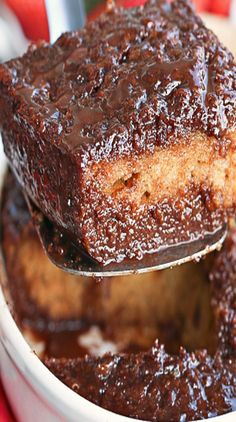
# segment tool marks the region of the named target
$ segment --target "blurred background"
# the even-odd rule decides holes
[[[49,28],[46,10],[46,3],[56,8],[57,0],[0,0],[0,60],[2,61],[22,52],[26,48],[27,40],[36,41],[39,39],[49,39]],[[198,11],[208,13],[215,14],[236,21],[236,0],[193,0]],[[94,19],[104,10],[106,2],[103,0],[67,0],[68,4],[78,1],[84,9],[87,19]],[[130,7],[145,3],[145,0],[117,0],[116,3],[125,7]]]

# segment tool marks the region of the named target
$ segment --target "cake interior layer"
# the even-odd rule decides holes
[[[110,338],[124,350],[131,344],[134,348],[149,349],[157,337],[165,344],[168,351],[176,352],[181,344],[189,350],[204,348],[212,351],[214,347],[214,332],[212,311],[210,306],[211,296],[211,288],[205,273],[204,264],[188,264],[178,268],[149,274],[110,278],[98,280],[81,278],[71,276],[54,267],[46,257],[41,247],[37,242],[27,239],[22,245],[21,251],[18,256],[19,264],[18,269],[23,274],[21,278],[22,288],[26,290],[26,299],[34,310],[34,315],[27,314],[24,320],[25,326],[39,328],[37,321],[37,313],[40,317],[40,324],[45,321],[43,331],[48,331],[52,322],[59,331],[75,331],[81,326],[85,331],[94,325],[101,328],[105,336]],[[9,269],[9,278],[12,283],[11,273]],[[11,291],[15,288],[13,284]]]
[[[95,182],[97,187],[107,196],[113,197],[115,201],[127,201],[138,205],[147,204],[154,205],[166,199],[187,196],[192,187],[200,187],[210,193],[208,205],[214,209],[231,207],[235,203],[236,185],[235,181],[236,171],[236,133],[230,133],[228,146],[222,143],[221,149],[217,140],[200,133],[195,133],[187,140],[181,140],[166,148],[156,148],[153,154],[142,154],[136,157],[119,158],[113,162],[106,161],[94,165],[87,173],[87,179],[92,178]]]

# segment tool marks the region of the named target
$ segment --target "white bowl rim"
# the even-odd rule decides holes
[[[59,380],[41,361],[27,343],[12,316],[6,301],[2,288],[0,287],[0,330],[1,334],[0,341],[14,364],[37,394],[47,403],[48,402],[61,416],[66,417],[73,412],[73,418],[79,416],[80,418],[83,414],[86,419],[92,422],[146,422],[116,414],[96,405],[77,394]],[[233,422],[236,417],[236,411],[209,419],[211,422]],[[7,163],[0,146],[0,190]],[[0,261],[0,268],[1,270],[0,277],[4,277],[4,270]]]

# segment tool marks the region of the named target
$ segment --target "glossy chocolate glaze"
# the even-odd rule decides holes
[[[223,157],[232,146],[228,134],[236,129],[236,67],[232,54],[222,46],[216,36],[206,28],[187,0],[171,1],[148,1],[145,6],[127,10],[117,8],[109,11],[80,31],[62,35],[53,46],[43,43],[32,46],[22,58],[13,60],[0,66],[0,120],[5,151],[17,176],[29,195],[47,217],[61,228],[66,230],[79,242],[91,256],[103,265],[129,258],[142,259],[145,254],[155,252],[167,241],[172,244],[194,239],[218,228],[225,219],[224,207],[214,203],[214,193],[208,185],[188,186],[169,201],[165,198],[157,204],[143,204],[139,207],[130,201],[115,201],[112,195],[105,195],[95,176],[87,177],[93,165],[120,158],[139,157],[143,154],[152,154],[156,148],[167,148],[179,143],[186,145],[190,142],[190,135],[196,133],[214,137],[212,141],[213,149]]]
[[[160,236],[160,230],[156,229],[156,237],[159,238],[159,245],[165,244],[163,248],[159,248],[157,253],[153,253],[158,246],[152,248],[151,253],[147,254],[142,258],[143,251],[142,250],[143,245],[142,239],[145,242],[145,232],[139,243],[140,252],[137,259],[130,259],[136,255],[132,250],[128,251],[129,255],[129,259],[123,259],[122,266],[111,264],[105,268],[91,258],[74,238],[66,233],[56,226],[52,224],[34,204],[28,197],[26,199],[35,228],[38,234],[48,258],[57,266],[61,269],[79,276],[83,275],[88,276],[102,277],[118,275],[119,270],[125,275],[136,274],[144,269],[150,271],[163,270],[164,268],[173,267],[180,264],[194,259],[199,260],[201,251],[205,251],[205,255],[209,253],[209,248],[213,245],[215,251],[217,245],[222,245],[227,233],[227,224],[221,226],[220,213],[216,219],[217,212],[213,214],[210,219],[208,229],[206,224],[207,218],[203,229],[197,230],[193,224],[192,229],[191,236],[183,230],[187,227],[188,218],[185,219],[185,223],[181,228],[181,234],[176,227],[175,240],[171,237],[167,229]],[[180,242],[190,238],[192,239],[187,242]],[[167,216],[165,223],[166,228],[168,224]],[[197,207],[194,212],[200,212]],[[219,229],[216,227],[220,225]]]
[[[212,358],[203,351],[189,354],[182,348],[177,356],[171,356],[165,352],[164,348],[157,343],[148,353],[111,356],[107,355],[96,360],[88,356],[84,359],[72,360],[50,360],[45,363],[55,375],[76,392],[93,402],[109,410],[126,416],[149,421],[187,421],[208,418],[235,410],[236,384],[236,360],[229,359],[223,360],[219,355]]]
[[[145,6],[127,10],[114,8],[80,31],[63,35],[52,47],[44,43],[37,46],[32,46],[27,54],[20,59],[13,60],[2,66],[0,73],[0,83],[15,95],[15,119],[23,120],[42,135],[63,150],[80,153],[83,166],[89,161],[95,162],[108,158],[146,151],[152,151],[158,145],[165,147],[179,139],[185,140],[190,132],[200,131],[219,138],[218,148],[224,148],[223,135],[235,126],[236,90],[236,66],[232,56],[219,42],[216,36],[204,26],[200,18],[196,16],[190,2],[183,0],[170,2],[164,1],[149,1]]]
[[[165,199],[157,204],[149,204],[139,207],[127,201],[117,203],[113,197],[106,198],[102,195],[95,195],[94,190],[86,186],[84,192],[85,204],[91,201],[92,207],[82,206],[83,210],[84,226],[80,228],[90,255],[101,265],[108,266],[114,262],[125,262],[129,268],[129,260],[134,260],[130,263],[131,269],[135,265],[135,261],[145,259],[145,255],[158,253],[161,247],[168,250],[168,247],[197,240],[220,229],[226,223],[229,210],[225,210],[221,207],[215,209],[214,201],[210,191],[203,186],[190,186],[182,195],[169,199]]]

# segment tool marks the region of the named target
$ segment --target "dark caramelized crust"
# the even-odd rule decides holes
[[[229,412],[233,409],[233,400],[236,396],[236,361],[229,359],[224,361],[219,357],[212,358],[204,352],[198,352],[194,354],[189,354],[183,350],[176,356],[171,356],[166,353],[163,348],[157,345],[148,353],[133,355],[105,356],[96,360],[89,358],[74,360],[48,360],[45,365],[63,382],[78,393],[94,403],[114,412],[137,419],[152,421],[186,421],[209,418],[218,415]]]
[[[35,131],[64,151],[79,151],[83,148],[83,164],[99,162],[106,158],[129,156],[132,149],[136,153],[147,151],[153,152],[153,148],[157,146],[169,147],[193,131],[199,131],[219,139],[219,145],[226,146],[222,138],[230,128],[235,127],[235,107],[236,71],[233,56],[220,43],[216,36],[206,28],[200,18],[196,16],[190,2],[181,0],[171,2],[154,0],[148,2],[146,6],[127,10],[123,9],[116,9],[104,15],[78,32],[65,34],[52,46],[42,43],[29,49],[28,53],[21,58],[10,61],[1,67],[1,86],[8,91],[10,101],[15,101],[16,115],[22,124],[28,124]],[[154,113],[156,120],[151,119]]]
[[[120,261],[127,257],[141,257],[146,253],[157,251],[160,246],[188,240],[216,229],[225,217],[225,212],[235,207],[236,189],[232,181],[236,176],[235,163],[236,67],[232,55],[220,43],[215,35],[207,29],[196,15],[187,0],[172,1],[150,1],[143,7],[128,10],[116,9],[107,13],[81,31],[63,35],[53,46],[42,43],[32,47],[22,58],[13,60],[0,66],[0,117],[5,151],[15,172],[29,194],[48,217],[73,235],[93,257],[104,264],[115,260]]]

